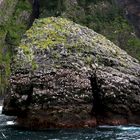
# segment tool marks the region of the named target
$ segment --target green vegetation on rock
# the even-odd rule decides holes
[[[1,68],[0,71],[1,72],[3,76],[0,76],[1,81],[6,81],[0,83],[1,84],[1,88],[4,89],[4,84],[6,87],[5,83],[7,83],[7,76],[9,76],[10,72],[10,64],[12,55],[14,50],[19,43],[23,34],[24,34],[27,29],[28,25],[29,27],[30,17],[32,9],[31,5],[28,0],[5,0],[4,2],[3,0],[0,6],[0,53],[0,64]],[[3,92],[0,88],[0,90],[3,94]],[[4,72],[4,73],[2,72],[3,70]]]
[[[134,32],[133,28],[124,17],[123,12],[123,10],[117,5],[115,0],[72,0],[74,1],[66,0],[56,0],[54,1],[48,0],[46,1],[41,1],[41,12],[40,17],[59,16],[67,18],[79,24],[81,24],[88,27],[105,36],[110,40],[120,47],[126,51],[131,55],[136,58],[140,60],[139,53],[140,55],[140,43],[140,39],[137,38]],[[133,41],[133,46],[132,44]]]
[[[137,38],[132,27],[123,16],[123,12],[121,8],[116,5],[115,0],[52,0],[41,0],[40,3],[40,18],[51,17],[51,16],[58,17],[66,18],[66,19],[60,22],[60,24],[54,22],[50,19],[42,19],[35,21],[34,26],[29,30],[27,32],[23,39],[27,37],[34,41],[30,42],[30,39],[24,44],[22,40],[20,47],[28,55],[28,59],[32,60],[34,55],[32,51],[32,43],[40,49],[46,49],[50,50],[50,48],[56,49],[58,44],[65,45],[67,46],[66,50],[70,53],[76,50],[81,51],[90,49],[86,47],[83,48],[79,47],[83,42],[79,36],[78,40],[81,43],[75,43],[75,39],[72,40],[74,49],[70,49],[71,47],[67,41],[67,36],[69,36],[70,31],[62,27],[67,23],[64,22],[70,22],[66,20],[69,19],[79,24],[86,26],[103,35],[120,47],[126,51],[131,55],[140,60],[140,39]],[[0,6],[0,61],[1,65],[5,67],[5,72],[8,76],[10,72],[10,64],[11,58],[13,51],[19,44],[22,36],[27,29],[29,24],[31,15],[32,7],[28,0],[5,0]],[[44,29],[40,27],[43,26],[48,29],[45,24],[51,24],[49,30],[44,33]],[[90,55],[86,57],[87,63],[91,63],[92,58]],[[60,58],[60,54],[56,51],[53,55],[53,57]],[[34,68],[38,67],[33,60],[32,64]],[[116,50],[116,56],[119,54]],[[97,44],[94,41],[93,44]],[[37,40],[41,40],[40,42]],[[74,33],[74,31],[71,32]]]
[[[64,18],[49,17],[51,18],[44,18],[36,20],[35,21],[30,29],[26,31],[26,34],[24,35],[20,45],[18,49],[18,52],[14,59],[15,63],[13,67],[13,71],[21,69],[28,71],[43,71],[43,73],[50,71],[54,71],[60,67],[68,67],[82,69],[85,67],[89,67],[93,64],[97,63],[103,65],[108,61],[107,65],[111,65],[111,59],[116,60],[115,64],[118,63],[124,67],[128,67],[130,62],[138,62],[131,57],[125,52],[108,40],[103,36],[84,26],[82,26]]]
[[[7,33],[6,39],[6,43],[16,46],[14,45],[18,45],[21,39],[21,37],[26,30],[29,24],[30,19],[29,21],[29,19],[31,14],[31,4],[27,1],[29,0],[20,0],[20,2],[19,0],[15,6],[14,10],[11,16],[7,18],[9,19],[8,20],[3,26],[3,27]]]

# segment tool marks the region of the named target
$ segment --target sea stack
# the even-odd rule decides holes
[[[135,123],[133,124],[140,124],[140,65],[138,61],[130,56],[124,51],[105,38],[105,37],[97,33],[90,29],[63,18],[50,17],[50,18],[39,19],[35,20],[32,26],[24,35],[11,65],[10,90],[4,101],[3,114],[8,115],[17,116],[17,121],[19,125],[32,129],[61,128],[93,127],[100,124],[109,124],[114,125]]]

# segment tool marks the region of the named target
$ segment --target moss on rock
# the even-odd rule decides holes
[[[118,63],[118,65],[126,68],[138,61],[130,56],[125,52],[108,40],[103,36],[86,27],[82,26],[64,18],[58,18],[52,17],[40,19],[35,21],[33,25],[26,33],[21,41],[18,51],[17,55],[14,60],[15,60],[16,64],[13,71],[20,69],[37,70],[35,71],[44,73],[54,71],[60,67],[64,67],[75,68],[80,70],[84,70],[88,71],[93,63],[94,66],[97,62],[98,65],[111,65],[116,67]]]
[[[120,8],[117,3],[116,0],[56,0],[54,1],[49,0],[45,1],[41,1],[41,8],[40,13],[41,11],[40,17],[60,16],[66,18],[67,18],[79,24],[81,24],[88,27],[105,36],[110,40],[120,47],[126,51],[131,55],[136,58],[140,60],[139,53],[140,51],[140,40],[136,37],[135,32],[133,28],[128,22],[125,18],[124,15],[123,9]],[[139,40],[139,41],[137,41],[135,40]],[[133,41],[133,46],[132,44]]]

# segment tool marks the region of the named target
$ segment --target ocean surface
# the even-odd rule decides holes
[[[30,131],[22,129],[16,126],[13,120],[13,118],[7,117],[1,114],[2,106],[0,106],[0,140],[140,140],[140,126],[131,126],[133,125],[127,126],[100,126],[96,128],[84,129],[50,129],[43,131]]]

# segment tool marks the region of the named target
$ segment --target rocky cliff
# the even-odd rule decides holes
[[[7,80],[8,75],[9,77],[10,71],[10,66],[11,56],[13,55],[14,51],[14,50],[19,43],[23,34],[26,31],[30,21],[30,17],[32,12],[32,7],[28,0],[0,0],[0,94],[2,94],[6,93],[6,89],[8,81]]]
[[[36,20],[31,28],[25,34],[18,49],[17,54],[14,58],[11,66],[12,72],[10,79],[10,90],[4,102],[3,114],[17,116],[17,122],[22,126],[32,129],[41,129],[55,127],[61,127],[65,128],[72,127],[92,127],[101,124],[109,124],[113,125],[133,123],[140,124],[139,115],[140,117],[140,65],[138,61],[130,56],[125,52],[101,35],[86,27],[77,24],[71,21],[61,18],[56,18],[53,17]]]
[[[140,1],[138,0],[122,0],[124,1],[118,0],[118,3],[124,8],[124,12],[127,19],[132,23],[135,28],[136,32],[140,39]]]

